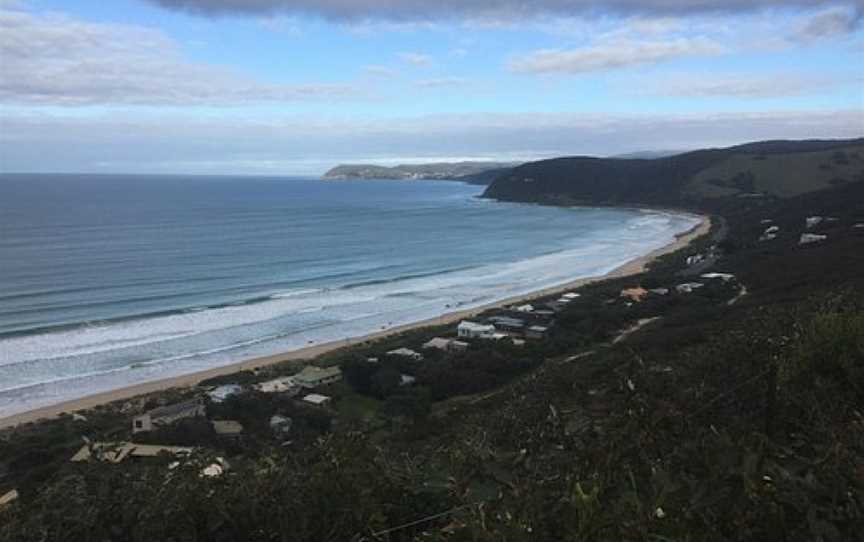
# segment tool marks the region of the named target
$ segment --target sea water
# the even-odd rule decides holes
[[[0,416],[131,385],[225,365],[246,359],[359,336],[605,272],[664,245],[697,223],[693,217],[661,212],[603,208],[560,208],[497,202],[478,198],[484,187],[445,181],[326,181],[296,178],[88,175],[0,175]]]

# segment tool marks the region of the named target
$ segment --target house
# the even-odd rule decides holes
[[[662,295],[664,296],[669,294],[669,289],[667,288],[655,288],[650,290],[649,291],[649,292],[657,295]]]
[[[404,347],[393,350],[387,352],[387,355],[394,356],[403,357],[418,361],[423,359],[423,355],[411,349],[405,348]]]
[[[853,229],[864,229],[864,223],[857,223],[853,225]]]
[[[525,305],[521,305],[513,307],[513,310],[519,312],[526,313],[530,313],[534,311],[534,307],[530,304],[523,304]]]
[[[272,432],[278,436],[284,436],[289,434],[294,421],[289,417],[276,414],[270,418],[269,425]]]
[[[292,376],[278,378],[257,384],[253,387],[257,390],[263,393],[282,393],[293,396],[299,392],[300,387]]]
[[[187,418],[200,417],[205,416],[205,409],[200,399],[197,398],[192,400],[167,406],[159,407],[134,418],[132,422],[132,428],[133,434],[146,431],[150,431],[156,428],[169,425],[181,419]]]
[[[216,403],[221,403],[231,396],[238,395],[243,392],[243,387],[237,384],[228,384],[219,386],[207,393],[207,395],[211,402]]]
[[[568,293],[564,293],[561,297],[564,299],[573,300],[578,298],[581,297],[581,294],[574,292],[566,292]]]
[[[213,420],[212,424],[214,431],[218,436],[233,439],[239,439],[243,432],[244,428],[239,422],[232,420]]]
[[[712,272],[713,273],[705,273],[700,275],[701,278],[710,279],[718,279],[724,282],[728,282],[734,279],[735,277],[733,274]]]
[[[689,266],[695,265],[695,264],[699,263],[704,260],[704,256],[700,254],[698,254],[687,257],[686,261],[686,265]]]
[[[773,240],[777,238],[777,235],[772,233],[765,233],[759,237],[758,241],[761,242]]]
[[[494,325],[486,324],[481,324],[465,320],[457,326],[457,334],[460,338],[485,339],[491,338],[496,333],[496,329]]]
[[[307,395],[303,397],[302,401],[309,404],[316,406],[321,406],[321,407],[329,405],[332,401],[332,398],[328,396],[314,393]]]
[[[819,225],[824,219],[824,217],[818,216],[813,216],[805,218],[805,225],[806,229],[811,229]]]
[[[521,333],[525,326],[524,320],[503,316],[497,316],[489,318],[489,320],[494,326],[496,330],[511,332]]]
[[[696,282],[692,282],[690,283],[686,283],[680,284],[676,286],[676,291],[681,294],[686,293],[692,293],[696,289],[700,288],[704,286],[704,284]]]
[[[416,382],[416,378],[413,376],[405,374],[400,374],[400,381],[399,386],[408,386],[412,385]]]
[[[436,337],[423,344],[423,349],[438,349],[447,352],[461,352],[467,350],[469,344],[465,342],[452,339],[442,338]]]
[[[771,226],[765,230],[764,234],[773,234],[779,232],[780,228],[778,226],[774,225],[772,226]]]
[[[556,313],[554,310],[548,309],[538,309],[534,311],[534,315],[544,318],[552,318],[554,317]]]
[[[803,245],[822,242],[826,240],[828,236],[817,234],[803,233],[800,238],[799,245]]]
[[[310,365],[305,367],[301,372],[294,375],[294,380],[299,387],[310,389],[339,381],[342,377],[341,369],[337,366],[324,368]]]
[[[548,334],[549,327],[544,326],[534,325],[529,327],[525,331],[525,337],[533,339],[541,339],[545,338]]]
[[[762,224],[769,224],[773,223],[773,220],[771,219],[763,219],[759,222]]]
[[[14,489],[13,489],[0,496],[0,508],[1,508],[13,502],[19,498],[19,493]]]
[[[230,464],[223,457],[217,457],[214,462],[205,467],[201,471],[200,476],[212,478],[221,476],[230,469]]]
[[[156,458],[162,455],[181,456],[188,456],[195,450],[190,447],[166,446],[133,443],[129,442],[95,442],[90,444],[86,444],[71,458],[71,462],[80,462],[87,461],[92,458],[101,461],[117,464],[130,457],[147,458]]]
[[[628,298],[634,302],[640,302],[648,295],[648,291],[644,288],[640,287],[635,287],[631,288],[622,289],[619,297],[623,297]]]

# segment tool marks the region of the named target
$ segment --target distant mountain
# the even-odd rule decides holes
[[[653,159],[682,154],[688,151],[680,150],[647,150],[645,151],[638,151],[610,156],[610,158],[621,159]]]
[[[400,165],[391,167],[369,164],[346,164],[335,167],[325,173],[322,178],[330,180],[373,179],[398,180],[455,180],[479,184],[489,184],[497,177],[509,171],[520,163],[496,162],[477,162],[467,161],[452,163],[436,163],[409,165]]]
[[[506,172],[494,180],[483,196],[503,200],[569,204],[691,206],[710,199],[726,197],[788,197],[829,187],[864,180],[864,138],[845,140],[769,141],[752,143],[721,149],[706,149],[654,159],[635,159],[580,157],[560,158],[527,163]]]

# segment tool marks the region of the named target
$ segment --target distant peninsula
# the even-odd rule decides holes
[[[369,164],[345,164],[336,166],[325,173],[322,179],[329,180],[357,180],[372,179],[395,180],[453,180],[486,185],[491,183],[496,177],[521,164],[517,162],[487,162],[465,161],[452,163],[436,163],[405,165],[399,165],[391,167]]]

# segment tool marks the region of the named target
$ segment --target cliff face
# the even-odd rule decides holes
[[[493,179],[519,164],[515,163],[491,162],[459,162],[457,163],[437,163],[410,165],[400,165],[392,167],[388,167],[369,164],[346,164],[335,167],[324,174],[323,178],[330,180],[369,179],[400,180],[455,180],[479,184],[489,184]]]
[[[790,196],[841,184],[864,180],[864,139],[826,141],[773,141],[752,143],[724,149],[702,150],[654,159],[629,159],[574,157],[546,160],[524,164],[498,176],[485,192],[484,197],[512,201],[609,205],[622,204],[687,205],[722,196]]]

